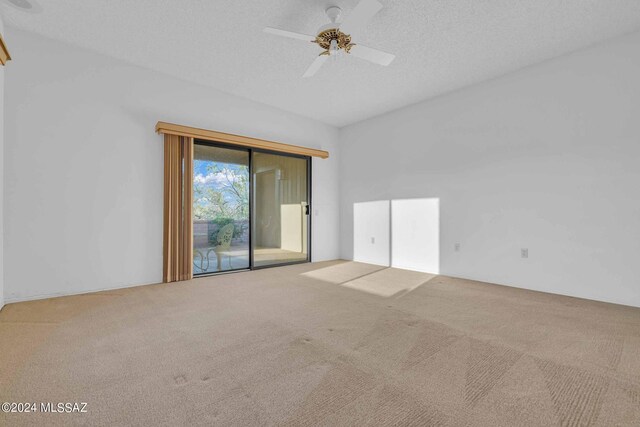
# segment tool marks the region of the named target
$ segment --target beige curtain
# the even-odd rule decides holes
[[[192,242],[193,230],[192,212],[193,162],[193,138],[164,134],[164,222],[163,245],[163,279],[165,283],[193,279],[193,246]]]

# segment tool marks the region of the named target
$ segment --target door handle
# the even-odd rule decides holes
[[[307,203],[307,205],[305,205],[305,215],[309,215],[310,213],[310,207]]]

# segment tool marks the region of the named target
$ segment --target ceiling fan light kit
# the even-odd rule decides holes
[[[343,22],[339,22],[343,11],[337,6],[330,7],[325,11],[331,22],[321,27],[315,36],[307,35],[269,27],[265,28],[264,31],[271,34],[315,43],[323,50],[305,72],[303,77],[311,77],[319,70],[328,57],[337,58],[343,54],[352,55],[379,65],[388,66],[396,56],[382,51],[357,44],[352,42],[352,34],[357,34],[365,27],[368,22],[383,6],[376,0],[362,0]]]

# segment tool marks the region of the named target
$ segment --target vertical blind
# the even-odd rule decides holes
[[[188,280],[193,277],[193,263],[192,233],[193,227],[192,215],[193,159],[193,138],[174,135],[164,134],[164,221],[163,244],[163,282],[170,282]]]

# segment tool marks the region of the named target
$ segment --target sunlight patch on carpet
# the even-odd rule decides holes
[[[400,295],[412,291],[437,276],[432,274],[394,268],[387,268],[342,284],[342,286],[372,294],[384,297],[390,297],[396,295]]]
[[[342,284],[356,279],[361,277],[387,268],[387,267],[377,265],[355,262],[346,262],[323,268],[302,273],[302,276],[335,284]]]

